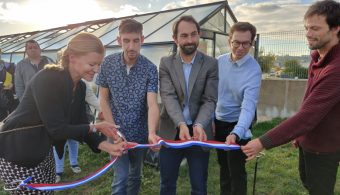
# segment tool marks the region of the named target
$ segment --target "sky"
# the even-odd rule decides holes
[[[64,26],[68,24],[78,23],[92,20],[126,16],[189,6],[214,2],[220,0],[0,0],[0,36],[10,34],[41,30],[57,27]],[[287,31],[303,29],[303,15],[309,5],[316,0],[235,0],[229,0],[228,2],[232,9],[238,21],[247,21],[253,23],[257,28],[259,33],[268,32]]]

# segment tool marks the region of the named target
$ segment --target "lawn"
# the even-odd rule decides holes
[[[298,150],[291,147],[290,143],[285,145],[265,152],[264,156],[258,159],[258,163],[256,187],[256,194],[263,195],[263,194],[272,195],[304,195],[308,194],[300,182],[298,174]],[[73,181],[83,177],[103,166],[108,160],[108,156],[103,153],[98,155],[93,153],[85,146],[81,146],[80,149],[79,159],[83,172],[76,175],[71,172],[70,168],[66,167],[65,173],[63,178],[67,181]],[[59,195],[74,194],[110,194],[112,178],[112,171],[109,171],[96,180],[74,189],[63,191],[59,191],[55,194]],[[150,195],[159,194],[159,190],[160,180],[159,171],[153,167],[145,165],[143,172],[143,176],[141,190],[141,195]],[[208,188],[208,194],[211,195],[219,194],[219,171],[215,151],[211,150],[209,169]],[[185,195],[190,194],[190,185],[187,166],[183,166],[180,171],[177,188],[178,195]],[[278,119],[271,120],[273,121],[257,123],[254,128],[253,132],[255,137],[261,135],[268,130],[282,121]],[[248,194],[252,194],[255,162],[254,160],[247,163],[248,179]],[[335,194],[340,195],[340,174],[338,171]],[[2,189],[1,183],[0,195],[6,194]]]

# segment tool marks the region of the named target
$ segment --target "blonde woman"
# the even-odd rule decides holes
[[[107,152],[111,155],[117,156],[121,155],[125,146],[124,142],[117,142],[114,144],[107,142],[105,137],[99,135],[95,132],[100,132],[108,137],[117,139],[116,130],[116,126],[107,122],[103,122],[90,125],[87,120],[85,108],[85,94],[86,88],[84,83],[81,79],[91,81],[94,75],[98,70],[103,59],[105,50],[100,40],[93,35],[86,33],[80,33],[71,39],[63,53],[59,65],[48,65],[33,78],[24,93],[22,100],[15,111],[5,120],[3,125],[0,129],[0,178],[5,184],[6,188],[11,188],[11,182],[24,179],[31,175],[33,178],[30,183],[55,183],[55,164],[53,158],[53,153],[52,146],[55,146],[57,152],[60,158],[63,153],[64,145],[67,139],[73,139],[78,141],[87,143],[90,148],[95,152],[103,151]],[[32,191],[25,189],[20,189],[10,192],[14,194],[51,194],[54,192],[48,191]]]

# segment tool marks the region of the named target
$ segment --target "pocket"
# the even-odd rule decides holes
[[[169,117],[169,116],[166,110],[164,105],[161,106],[160,118],[164,119],[168,119]]]

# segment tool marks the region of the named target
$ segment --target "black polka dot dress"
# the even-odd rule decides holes
[[[12,183],[14,181],[27,179],[30,175],[33,178],[27,183],[55,183],[55,164],[53,156],[53,152],[51,149],[48,156],[39,164],[35,167],[31,168],[22,167],[15,164],[7,161],[3,158],[0,158],[0,179],[5,183],[5,187],[10,189],[17,188],[18,182]],[[12,194],[49,194],[53,194],[53,191],[49,191],[31,190],[27,188],[23,187],[16,190],[6,191]]]

